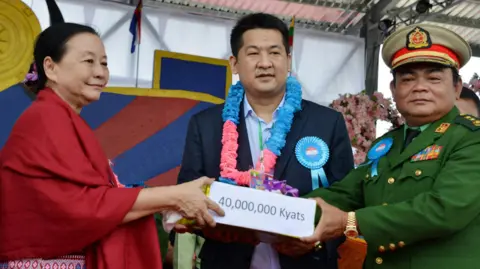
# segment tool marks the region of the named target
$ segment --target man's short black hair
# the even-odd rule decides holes
[[[243,45],[243,34],[249,30],[258,29],[268,29],[277,30],[281,33],[283,41],[287,54],[289,54],[290,50],[288,41],[289,37],[289,31],[287,25],[280,19],[272,15],[263,13],[254,13],[245,16],[240,19],[237,23],[232,30],[230,38],[230,44],[233,56],[237,57],[239,51]]]
[[[472,90],[464,86],[462,89],[460,96],[460,99],[468,100],[473,101],[477,108],[478,113],[480,116],[480,99],[476,93]]]

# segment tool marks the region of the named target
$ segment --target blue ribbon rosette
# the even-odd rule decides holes
[[[315,189],[319,188],[319,179],[320,179],[324,188],[328,187],[329,183],[323,167],[329,159],[329,149],[326,143],[321,139],[317,137],[309,136],[311,137],[305,137],[299,140],[296,146],[295,151],[296,157],[300,164],[307,168],[311,170],[312,184],[312,188]]]
[[[378,163],[381,157],[385,156],[389,151],[391,148],[393,144],[393,139],[389,137],[381,140],[370,149],[367,155],[368,161],[366,165],[368,165],[372,164],[371,169],[371,176],[377,176],[378,174]]]

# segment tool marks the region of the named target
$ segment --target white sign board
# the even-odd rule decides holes
[[[240,227],[294,237],[303,237],[312,235],[314,231],[314,223],[316,204],[314,200],[286,196],[276,193],[249,188],[236,186],[218,182],[214,182],[211,186],[208,196],[214,201],[220,205],[225,212],[225,217],[214,216],[215,221],[221,224]]]

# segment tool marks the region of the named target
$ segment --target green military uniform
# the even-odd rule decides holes
[[[318,189],[309,194],[308,197],[321,197],[328,203],[337,207],[346,212],[355,211],[359,231],[369,245],[363,268],[428,269],[461,269],[480,268],[480,137],[480,120],[472,116],[459,114],[455,107],[442,118],[423,127],[420,134],[403,149],[406,134],[404,126],[387,133],[372,144],[374,149],[390,139],[393,143],[390,149],[379,159],[376,176],[372,163],[368,160],[347,175],[344,179],[327,189]],[[383,49],[392,50],[384,55],[392,66],[392,55],[403,47],[397,43],[391,45],[386,42]],[[458,36],[449,32],[442,41],[450,42],[452,48],[462,42]],[[469,60],[460,52],[458,56],[460,66]],[[428,33],[433,41],[438,32],[436,28]],[[428,61],[427,55],[411,61]],[[409,43],[397,36],[392,40],[402,41],[404,46]],[[411,33],[414,26],[399,34]],[[432,62],[439,62],[445,59],[432,58]],[[431,29],[426,26],[420,30]]]
[[[378,175],[371,178],[371,165],[363,165],[352,171],[341,181],[326,189],[318,189],[307,196],[312,197],[321,197],[327,202],[345,211],[355,211],[359,229],[368,244],[368,253],[364,264],[365,268],[461,269],[474,268],[480,264],[480,248],[478,247],[480,230],[480,155],[480,120],[467,116],[459,116],[456,108],[440,120],[433,123],[426,129],[401,153],[404,140],[404,130],[402,126],[378,139],[374,144],[387,137],[393,138],[393,146],[386,156],[380,159],[378,166]],[[428,157],[428,153],[416,161],[412,161],[412,156],[433,145],[439,150]]]

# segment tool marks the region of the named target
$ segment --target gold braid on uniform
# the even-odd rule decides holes
[[[476,131],[480,130],[480,119],[471,115],[465,114],[461,114],[456,117],[455,122],[456,123],[465,127],[471,130],[472,131]]]

